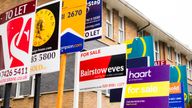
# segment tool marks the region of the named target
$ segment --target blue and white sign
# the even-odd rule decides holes
[[[87,9],[86,20],[85,35],[85,41],[87,41],[101,38],[102,34],[102,0],[87,0]]]
[[[84,39],[80,36],[82,35],[80,35],[76,32],[69,28],[67,29],[62,33],[61,38],[61,54],[66,53],[71,53],[75,52],[80,51],[83,49],[84,43]]]

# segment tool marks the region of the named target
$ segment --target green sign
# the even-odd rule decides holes
[[[143,37],[136,37],[135,39],[126,41],[125,43],[127,46],[127,59],[142,57],[144,57],[149,56],[150,58],[150,66],[154,66],[154,52],[153,41],[153,37],[151,36],[145,36]]]

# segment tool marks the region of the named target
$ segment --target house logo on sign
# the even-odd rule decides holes
[[[32,19],[31,18],[25,19],[22,17],[20,17],[10,21],[7,26],[8,45],[9,55],[9,67],[11,68],[13,67],[24,66],[25,63],[26,65],[28,61],[24,60],[27,58],[30,58],[29,53],[30,34],[31,27],[31,23]]]
[[[137,72],[135,72],[129,71],[128,76],[129,80],[134,80],[132,81],[139,80],[143,80],[143,78],[150,78],[151,76],[151,70],[147,70],[149,71]]]

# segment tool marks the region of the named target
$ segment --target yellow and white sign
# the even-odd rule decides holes
[[[85,27],[86,11],[86,0],[62,0],[62,18],[61,35],[61,53],[69,53],[79,51],[81,51],[83,48],[84,39],[83,39],[85,31]]]

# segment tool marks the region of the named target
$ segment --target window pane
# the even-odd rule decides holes
[[[124,32],[120,30],[119,31],[119,43],[123,42],[124,40]]]
[[[157,42],[155,42],[155,51],[157,51],[158,47]]]
[[[107,23],[106,24],[106,30],[107,34],[106,32],[107,37],[112,38],[112,28],[111,24]]]
[[[122,29],[123,29],[123,18],[121,17],[119,17],[119,28]]]
[[[109,9],[107,9],[107,21],[111,22],[111,14]]]
[[[112,27],[110,23],[109,26],[109,37],[112,38]]]
[[[167,47],[168,51],[168,59],[172,60],[172,48],[171,47]]]

